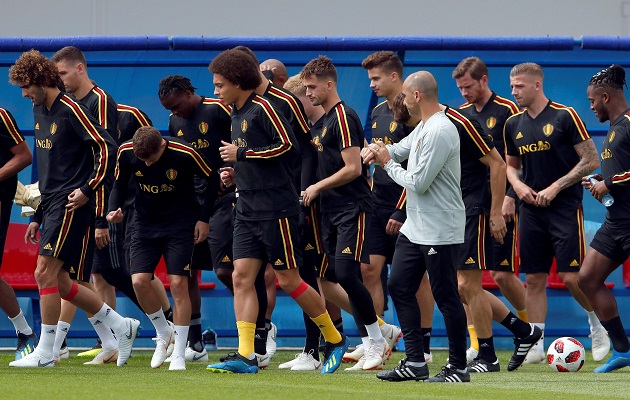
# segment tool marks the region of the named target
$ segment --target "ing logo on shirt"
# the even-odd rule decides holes
[[[613,157],[612,152],[611,153],[610,149],[604,149],[606,150],[602,151],[601,156],[602,160],[609,159]]]
[[[208,148],[209,146],[209,144],[208,140],[203,139],[199,139],[195,142],[191,143],[192,147],[198,149]]]
[[[50,127],[50,131],[51,135],[54,135],[56,133],[57,129],[57,124],[53,122]]]
[[[321,142],[321,140],[319,136],[315,136],[313,139],[313,143],[316,147],[318,152],[323,152],[323,146]]]
[[[496,125],[497,120],[496,119],[493,115],[486,120],[486,125],[489,129],[493,129]]]
[[[248,127],[248,125],[247,120],[243,120],[241,123],[241,130],[244,134],[245,133]]]
[[[166,171],[166,175],[168,179],[172,181],[176,179],[177,175],[177,171],[173,169],[169,169]]]
[[[531,153],[543,151],[547,151],[551,149],[551,144],[547,141],[539,141],[536,143],[532,143],[527,145],[521,146],[519,146],[519,155],[522,155],[526,153]]]
[[[45,139],[36,139],[36,146],[40,148],[47,149],[51,149],[52,147],[52,141],[47,138]]]
[[[235,140],[233,140],[232,144],[238,147],[243,148],[247,147],[247,143],[245,139],[239,137]]]
[[[398,126],[397,122],[393,121],[392,121],[389,126],[389,130],[392,134],[397,128],[397,124]]]
[[[206,134],[208,130],[208,124],[205,122],[201,122],[199,125],[199,130],[202,134]]]
[[[544,134],[548,137],[553,133],[554,129],[554,127],[550,124],[546,124],[542,129]]]

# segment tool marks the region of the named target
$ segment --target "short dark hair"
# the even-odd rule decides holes
[[[237,46],[233,49],[236,50],[241,51],[250,56],[255,62],[258,66],[260,64],[255,54],[250,48],[245,46],[240,45],[238,46]]]
[[[457,79],[461,78],[468,72],[473,80],[479,81],[484,75],[488,76],[489,72],[487,66],[480,58],[476,57],[469,57],[462,60],[457,66],[452,73],[452,78]]]
[[[369,70],[375,68],[379,68],[388,73],[395,72],[401,77],[403,73],[403,65],[399,57],[392,51],[379,51],[369,55],[363,60],[361,65],[364,69]]]
[[[51,58],[51,61],[55,64],[62,61],[69,61],[75,64],[80,63],[87,67],[87,62],[85,57],[82,51],[77,48],[73,46],[67,46],[57,51]]]
[[[405,94],[400,91],[395,97],[392,103],[392,108],[391,108],[393,115],[395,121],[399,123],[406,124],[410,120],[411,116],[405,104],[404,105]]]
[[[336,83],[337,81],[337,71],[330,58],[320,55],[320,56],[308,62],[303,68],[300,74],[300,78],[303,80],[308,78],[314,75],[319,79],[323,78],[327,78],[331,80]]]
[[[162,141],[162,135],[157,128],[150,126],[144,126],[137,129],[132,139],[134,155],[140,159],[146,159],[155,154],[159,151]]]
[[[174,93],[189,92],[193,94],[195,93],[196,87],[192,86],[190,79],[186,77],[179,75],[172,75],[164,78],[159,82],[158,95],[160,100],[164,99]]]
[[[239,85],[242,90],[255,90],[262,82],[258,63],[249,55],[241,50],[231,49],[223,52],[213,59],[208,68],[212,73],[221,75],[234,85]]]
[[[614,64],[610,66],[597,73],[590,79],[589,86],[592,86],[598,88],[610,89],[618,91],[619,90],[623,90],[623,86],[627,87],[624,68],[617,64]]]
[[[29,86],[34,85],[44,87],[58,87],[60,79],[56,66],[48,59],[36,50],[33,49],[23,53],[9,70],[9,78],[11,83],[21,86]]]

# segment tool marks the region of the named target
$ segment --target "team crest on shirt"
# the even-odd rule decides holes
[[[609,137],[609,143],[611,143],[614,139],[615,135],[615,131],[612,131]]]
[[[208,130],[208,124],[205,122],[201,122],[199,125],[199,130],[202,134],[206,134]]]
[[[544,134],[548,137],[551,135],[554,129],[554,127],[550,124],[546,124],[542,129]]]
[[[396,130],[397,126],[397,122],[393,121],[392,121],[389,126],[389,131],[392,133]]]
[[[376,129],[377,127],[377,121],[374,121],[372,125],[372,129]]]
[[[493,129],[496,125],[497,120],[496,119],[496,118],[492,116],[486,120],[486,125],[489,129]]]
[[[241,123],[241,130],[244,134],[245,133],[248,127],[247,120],[243,120]]]
[[[321,134],[321,138],[323,139],[327,132],[327,127],[324,127]]]
[[[177,175],[177,171],[171,168],[166,171],[166,175],[168,179],[172,181],[176,179]]]
[[[56,133],[57,129],[57,124],[53,122],[50,127],[50,131],[51,135],[54,135]]]
[[[316,147],[318,152],[323,152],[323,146],[322,144],[319,136],[317,136],[313,138],[313,143]]]

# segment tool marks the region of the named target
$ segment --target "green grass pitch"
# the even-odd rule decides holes
[[[345,364],[333,375],[322,375],[317,372],[296,372],[277,369],[278,365],[293,358],[297,351],[278,351],[269,368],[256,374],[244,375],[211,373],[205,370],[206,363],[189,363],[187,371],[168,371],[167,364],[156,370],[150,368],[151,351],[135,351],[127,366],[118,369],[115,365],[93,366],[81,365],[87,359],[75,357],[76,351],[71,353],[71,357],[54,368],[29,369],[9,368],[8,364],[13,358],[13,352],[0,352],[0,399],[34,399],[55,400],[86,399],[90,400],[111,399],[121,400],[128,399],[186,399],[222,400],[267,399],[316,399],[320,400],[341,399],[363,400],[368,399],[456,399],[460,400],[527,399],[630,399],[630,369],[626,368],[609,374],[595,374],[591,371],[599,364],[591,360],[589,352],[585,366],[578,373],[555,373],[546,365],[525,365],[513,372],[507,372],[506,368],[511,352],[503,351],[499,352],[502,369],[500,373],[474,374],[469,384],[428,384],[421,382],[382,382],[375,377],[376,372],[344,372]],[[434,351],[435,362],[430,365],[431,375],[436,374],[444,363],[447,355],[445,351]],[[404,353],[396,352],[385,368],[392,368],[402,357]],[[210,362],[214,362],[227,351],[210,352]]]

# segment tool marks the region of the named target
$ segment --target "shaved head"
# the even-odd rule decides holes
[[[437,82],[432,74],[427,71],[419,71],[412,74],[407,77],[404,83],[411,91],[417,91],[422,93],[426,99],[437,100],[438,96],[438,87]]]

